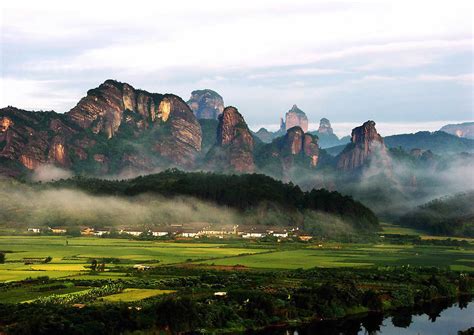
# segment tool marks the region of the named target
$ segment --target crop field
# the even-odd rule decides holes
[[[141,300],[160,295],[173,293],[176,291],[172,290],[149,289],[145,289],[127,288],[123,292],[103,297],[102,300],[109,302],[130,302],[137,301]]]
[[[474,248],[465,249],[460,247],[383,244],[359,244],[327,243],[319,246],[315,244],[289,244],[221,241],[217,243],[145,241],[88,237],[70,238],[66,241],[65,237],[36,236],[32,237],[18,236],[0,236],[0,250],[6,252],[6,263],[0,265],[0,282],[6,282],[46,276],[50,278],[91,279],[118,279],[127,277],[127,270],[135,264],[144,264],[154,266],[171,266],[181,264],[203,264],[207,266],[242,266],[252,269],[290,269],[320,267],[360,267],[383,266],[438,266],[460,271],[474,271]],[[91,273],[89,268],[91,259],[106,260],[107,264],[104,272]],[[43,259],[49,256],[53,259],[48,263],[25,264],[25,259],[35,258]]]
[[[444,267],[461,271],[474,271],[474,249],[463,250],[451,247],[399,245],[385,245],[381,244],[369,245],[361,245],[341,244],[318,248],[308,248],[234,257],[222,259],[201,261],[201,263],[222,266],[232,266],[239,265],[254,268],[289,269],[320,267],[357,267],[380,266],[431,266]]]
[[[17,236],[0,236],[0,251],[6,252],[6,264],[0,264],[0,281],[7,281],[20,280],[30,277],[47,276],[51,278],[59,278],[84,274],[89,272],[85,266],[89,266],[91,259],[114,259],[114,264],[108,264],[105,272],[98,274],[104,279],[111,279],[120,278],[121,274],[108,272],[108,270],[134,266],[132,264],[144,263],[155,266],[160,265],[167,265],[206,259],[226,257],[263,252],[267,250],[263,249],[244,248],[238,245],[234,246],[221,243],[192,243],[141,241],[118,239],[109,239],[89,237],[69,238],[66,243],[65,237],[37,236],[33,237]],[[24,259],[53,257],[51,262],[46,264],[25,264]]]

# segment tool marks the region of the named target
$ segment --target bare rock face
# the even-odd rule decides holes
[[[308,133],[304,133],[303,129],[298,126],[290,128],[287,133],[283,139],[283,146],[282,155],[288,157],[288,153],[292,156],[301,155],[310,158],[310,167],[317,167],[319,152],[318,141],[317,137]]]
[[[219,115],[223,112],[224,108],[224,102],[222,97],[216,92],[212,90],[208,89],[202,90],[196,90],[191,93],[191,96],[187,103],[198,119],[213,119],[217,120]]]
[[[322,118],[320,121],[320,124],[318,129],[318,133],[321,134],[330,134],[330,135],[334,134],[330,121],[326,118]]]
[[[53,164],[61,167],[68,168],[71,164],[68,152],[68,145],[65,138],[71,137],[78,132],[68,122],[62,114],[57,114],[53,112],[30,112],[11,107],[0,109],[0,158],[10,162],[2,166],[1,170],[3,174],[14,175],[21,173],[23,169],[32,170],[43,164]],[[7,169],[6,165],[11,166]]]
[[[377,132],[374,121],[367,121],[362,126],[354,128],[351,135],[351,143],[347,145],[345,149],[338,155],[337,168],[342,170],[351,171],[356,170],[365,166],[370,162],[376,163],[377,166],[384,167],[390,167],[390,160],[382,137]]]
[[[223,112],[219,117],[219,122],[217,132],[216,145],[210,151],[208,158],[208,162],[219,170],[229,171],[233,171],[241,173],[249,173],[254,171],[255,167],[253,158],[254,140],[249,129],[242,116],[235,107],[230,106],[225,108]]]
[[[96,174],[118,173],[123,168],[133,168],[144,171],[151,171],[159,167],[177,166],[187,168],[194,167],[196,157],[200,154],[202,137],[200,124],[187,104],[180,97],[170,94],[157,94],[135,89],[130,85],[111,80],[107,80],[97,88],[89,91],[72,110],[64,114],[58,114],[54,112],[28,112],[11,107],[0,109],[0,173],[17,170],[19,172],[33,170],[44,164],[51,164],[81,172]]]
[[[296,126],[300,127],[305,133],[308,131],[308,119],[305,113],[301,110],[295,105],[293,105],[293,107],[286,113],[285,118],[285,122],[281,121],[281,126],[285,125],[284,126],[286,131]]]
[[[284,136],[279,137],[271,142],[262,146],[256,154],[258,168],[263,172],[285,180],[289,180],[300,177],[301,174],[309,173],[318,166],[320,153],[319,150],[318,137],[309,133],[305,133],[301,127],[297,126],[289,129]]]

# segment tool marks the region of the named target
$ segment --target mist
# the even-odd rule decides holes
[[[174,224],[182,224],[188,227],[195,225],[209,225],[217,229],[237,225],[242,228],[249,227],[273,228],[282,227],[299,227],[323,237],[331,237],[352,234],[354,230],[351,224],[336,216],[325,213],[307,210],[303,212],[287,210],[274,204],[264,203],[243,212],[223,206],[219,206],[190,197],[180,196],[169,198],[156,194],[142,194],[134,197],[92,195],[76,189],[52,187],[44,184],[24,184],[12,179],[0,180],[0,226],[25,231],[27,227],[81,227],[88,226],[96,228],[135,228],[141,230],[165,227]]]

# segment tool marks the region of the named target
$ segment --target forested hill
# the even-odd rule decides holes
[[[402,225],[424,230],[436,235],[450,235],[474,237],[474,191],[463,193],[448,197],[433,200],[423,205],[408,213],[400,219],[400,224]]]
[[[128,180],[116,181],[78,177],[49,183],[45,187],[69,188],[80,189],[89,193],[98,194],[132,196],[144,193],[156,193],[166,196],[189,196],[238,209],[243,211],[252,209],[263,203],[275,204],[284,209],[294,211],[315,210],[337,215],[350,221],[356,228],[367,229],[373,229],[378,227],[378,219],[371,210],[349,196],[345,196],[337,192],[331,192],[324,189],[303,192],[298,186],[291,183],[283,183],[265,175],[255,174],[229,175],[199,172],[188,173],[173,169],[156,174],[143,176]]]

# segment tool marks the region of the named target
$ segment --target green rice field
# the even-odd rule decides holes
[[[6,282],[46,276],[51,278],[92,279],[119,279],[127,276],[127,271],[136,264],[146,264],[154,267],[190,264],[223,267],[239,265],[251,269],[291,269],[319,267],[335,268],[340,267],[409,266],[436,266],[461,271],[474,271],[474,248],[467,248],[429,245],[359,244],[332,243],[320,244],[287,244],[248,242],[222,241],[215,243],[207,243],[191,241],[180,242],[146,241],[89,237],[65,238],[57,236],[0,236],[0,250],[6,253],[6,262],[0,265],[0,282]],[[104,272],[91,274],[89,267],[91,259],[105,259],[107,264]],[[53,257],[50,263],[36,262],[32,264],[25,264],[25,259]]]

